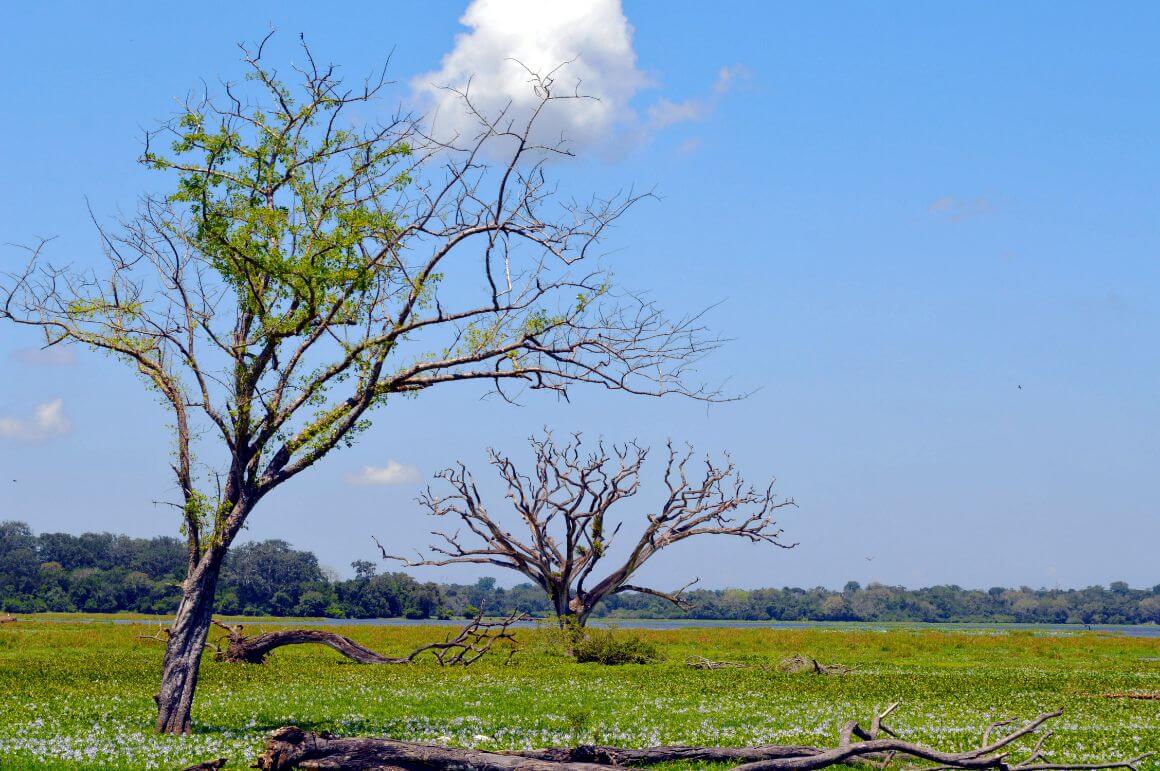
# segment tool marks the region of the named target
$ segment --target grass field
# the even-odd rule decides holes
[[[1103,692],[1160,691],[1160,640],[1089,634],[1048,636],[1026,633],[845,629],[691,629],[640,632],[662,648],[663,663],[617,667],[571,663],[541,630],[520,631],[525,649],[506,667],[499,658],[464,669],[442,669],[430,663],[401,666],[360,666],[318,646],[281,649],[264,665],[231,665],[205,660],[195,712],[195,734],[185,738],[152,735],[152,701],[161,653],[159,644],[135,638],[150,628],[135,625],[49,621],[27,617],[0,627],[0,768],[168,769],[218,756],[230,757],[230,767],[248,767],[270,728],[290,724],[343,734],[379,735],[484,748],[519,748],[594,742],[623,745],[797,743],[832,744],[842,723],[896,700],[904,702],[892,724],[905,737],[955,749],[974,745],[987,722],[1010,715],[1028,716],[1060,706],[1067,708],[1050,746],[1055,760],[1125,756],[1160,748],[1160,701],[1103,698]],[[332,627],[382,652],[402,652],[445,633],[446,627],[347,627]],[[796,652],[856,667],[845,677],[780,673],[775,662]],[[683,666],[690,654],[770,666],[700,672]],[[1160,769],[1154,757],[1143,768]]]

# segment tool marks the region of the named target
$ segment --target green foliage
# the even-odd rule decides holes
[[[348,291],[365,292],[378,271],[390,268],[369,263],[361,249],[369,241],[388,242],[400,232],[395,213],[381,208],[381,196],[409,184],[408,172],[397,164],[412,153],[406,141],[391,142],[333,126],[344,104],[303,87],[300,101],[269,72],[254,64],[254,78],[262,98],[248,113],[223,115],[207,103],[192,106],[173,123],[174,138],[168,155],[151,150],[144,157],[150,168],[177,173],[176,189],[169,201],[186,206],[196,224],[192,232],[175,226],[173,234],[190,242],[238,293],[242,306],[258,316],[267,334],[288,334]]]
[[[573,656],[579,663],[595,663],[603,665],[648,664],[659,660],[660,654],[656,646],[638,636],[619,631],[612,628],[587,628],[574,641],[572,645]]]

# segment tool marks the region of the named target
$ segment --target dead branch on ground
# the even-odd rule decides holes
[[[685,665],[693,669],[706,670],[714,670],[726,668],[749,668],[751,665],[740,662],[728,661],[719,661],[700,656],[691,656],[685,660]]]

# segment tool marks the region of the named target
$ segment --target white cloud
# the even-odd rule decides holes
[[[24,364],[53,366],[58,365],[72,365],[77,361],[74,349],[58,345],[45,348],[24,348],[16,350],[11,353],[11,358]]]
[[[702,99],[691,99],[680,102],[673,102],[665,98],[660,98],[648,108],[649,126],[655,129],[660,129],[674,124],[699,121],[703,119],[710,109]]]
[[[390,458],[385,467],[366,466],[356,474],[348,474],[346,478],[347,484],[368,486],[373,485],[403,485],[416,484],[421,481],[421,474],[415,466],[402,464]]]
[[[547,73],[568,62],[556,75],[557,93],[580,92],[596,98],[557,102],[539,123],[545,137],[563,135],[574,144],[590,144],[601,141],[634,118],[629,102],[649,81],[637,68],[631,28],[617,0],[590,0],[584,3],[567,0],[473,0],[460,20],[470,31],[457,35],[454,48],[442,58],[441,69],[414,78],[412,84],[425,108],[436,108],[436,132],[442,136],[456,132],[474,135],[477,125],[463,110],[456,97],[443,87],[464,88],[470,79],[470,96],[482,112],[493,116],[509,104],[524,116],[538,100],[527,72]]]
[[[24,418],[6,416],[0,417],[0,437],[24,441],[40,441],[68,434],[72,430],[71,422],[64,413],[62,399],[56,400],[35,406],[32,417]]]
[[[551,144],[563,136],[574,149],[611,149],[647,138],[651,133],[671,125],[703,120],[715,107],[720,98],[749,74],[743,66],[721,67],[709,94],[681,101],[659,98],[640,116],[632,103],[640,92],[655,85],[638,67],[633,42],[633,30],[618,0],[473,0],[459,21],[469,30],[456,36],[454,47],[443,57],[440,68],[410,81],[420,108],[432,116],[434,134],[440,137],[477,135],[477,120],[466,113],[458,96],[446,88],[467,89],[476,108],[492,118],[510,106],[508,116],[520,121],[539,103],[529,71],[544,75],[555,70],[553,87],[556,94],[580,93],[590,98],[555,101],[538,119],[538,141]]]
[[[648,124],[650,129],[659,130],[675,124],[702,121],[714,112],[723,97],[736,87],[738,83],[749,79],[749,70],[743,66],[738,65],[731,67],[720,67],[709,95],[687,99],[680,102],[672,102],[662,96],[648,108]]]

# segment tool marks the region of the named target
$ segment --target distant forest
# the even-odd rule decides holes
[[[812,588],[694,590],[686,595],[695,607],[686,613],[657,598],[638,594],[615,595],[593,614],[605,618],[675,618],[755,620],[993,622],[1104,624],[1160,623],[1160,584],[1148,590],[1132,589],[1124,582],[1073,590],[994,587],[985,591],[948,586],[909,589],[872,583],[864,587],[851,580],[842,591]],[[472,585],[424,583],[402,572],[378,573],[372,561],[354,561],[355,578],[344,580],[326,573],[312,552],[295,549],[281,539],[247,543],[231,550],[218,592],[217,611],[222,614],[356,618],[442,618],[472,616],[481,608],[494,615],[520,610],[542,617],[552,612],[543,592],[530,583],[504,589],[487,577]],[[187,560],[181,542],[168,536],[146,539],[103,533],[35,535],[24,522],[0,522],[0,611],[20,613],[51,611],[174,613]]]

